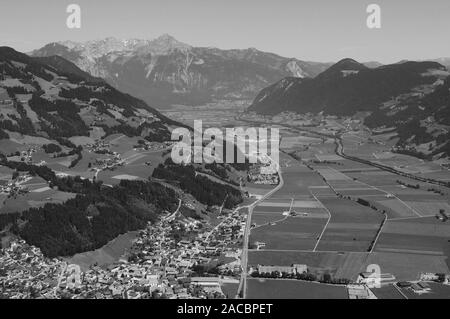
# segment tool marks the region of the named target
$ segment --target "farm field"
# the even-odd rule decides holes
[[[447,188],[407,178],[364,164],[340,158],[334,154],[334,143],[311,143],[309,147],[299,146],[295,154],[314,169],[307,171],[301,162],[282,158],[281,165],[285,182],[284,187],[272,196],[273,203],[255,209],[252,218],[251,242],[259,241],[266,243],[264,248],[248,250],[248,265],[272,265],[289,266],[295,263],[307,265],[309,271],[318,275],[329,273],[335,278],[347,278],[353,280],[371,264],[379,264],[382,273],[391,274],[399,281],[417,280],[422,272],[449,273],[450,261],[450,226],[434,217],[442,209],[450,213],[450,192]],[[450,175],[437,164],[389,151],[396,141],[387,135],[373,137],[381,143],[369,142],[366,132],[345,135],[345,152],[422,176],[428,175],[441,180],[450,179]],[[393,285],[389,285],[373,291],[381,299],[393,299],[404,298]],[[268,283],[253,279],[248,280],[248,296],[254,295],[263,297]],[[386,210],[386,215],[347,199],[336,197],[334,191],[353,199],[362,198],[374,203],[377,209]],[[284,217],[282,211],[287,209],[288,199],[294,199],[292,210],[300,213],[309,212],[308,218]],[[323,218],[316,218],[325,223],[311,222],[314,214],[323,214]],[[292,136],[285,145],[295,149],[295,140]],[[398,181],[415,186],[419,184],[418,188],[400,185]],[[319,241],[311,248],[314,234]],[[281,204],[275,204],[275,199],[286,200]],[[331,215],[328,223],[325,213]],[[321,205],[313,207],[317,200]],[[251,285],[259,287],[251,291]],[[320,230],[319,224],[325,227]]]
[[[284,179],[284,184],[282,188],[274,194],[273,198],[290,198],[307,195],[311,195],[309,188],[311,186],[326,186],[326,185],[318,174],[308,169],[301,172],[292,172],[284,173],[283,177]]]
[[[317,242],[317,239],[323,228],[326,222],[326,218],[291,217],[290,217],[288,217],[273,224],[268,224],[255,228],[251,230],[250,239],[250,243],[258,241],[265,243],[265,247],[261,249],[278,250],[312,250]]]
[[[314,163],[313,166],[319,168],[332,168],[339,171],[343,172],[352,171],[371,170],[376,169],[373,167],[359,162],[355,162],[347,159],[343,159],[338,161],[325,163]],[[334,151],[334,147],[329,154],[335,154]]]
[[[255,196],[257,197],[262,196],[275,187],[272,185],[262,185],[254,184],[252,185],[249,183],[243,188],[248,192],[249,196]]]
[[[433,217],[419,218],[392,220],[388,220],[383,228],[379,238],[375,247],[375,251],[396,252],[407,252],[427,255],[442,256],[447,259],[448,264],[450,261],[450,246],[449,242],[450,238],[450,224],[442,222]]]
[[[350,251],[363,252],[368,250],[384,218],[383,215],[367,207],[358,204],[350,200],[326,197],[318,198],[331,214],[331,218],[319,243],[317,249],[319,251]]]
[[[19,195],[15,198],[11,198],[4,200],[3,205],[0,209],[0,214],[7,213],[21,212],[26,210],[30,208],[34,208],[41,207],[48,203],[62,203],[76,196],[76,194],[72,193],[63,192],[56,190],[48,188],[49,189],[42,189],[42,191],[34,192],[30,192],[23,195]]]
[[[314,282],[310,282],[295,280],[265,279],[248,279],[247,283],[248,289],[247,295],[249,299],[348,299],[348,295],[345,286],[327,285]]]
[[[268,213],[266,212],[273,213],[282,213],[285,211],[289,211],[291,205],[292,199],[278,199],[270,198],[260,203],[255,207],[254,212],[255,213]]]
[[[388,219],[396,218],[400,218],[417,217],[419,216],[407,205],[403,202],[396,198],[388,199],[385,196],[381,197],[370,197],[362,196],[360,197],[369,201],[376,202],[379,209],[384,209],[386,212]]]
[[[77,254],[69,258],[67,258],[68,262],[79,265],[84,272],[92,265],[96,264],[100,266],[117,262],[119,261],[120,257],[122,257],[131,246],[133,241],[138,235],[138,231],[133,231],[120,235],[102,247],[94,251],[90,251],[82,253]]]
[[[133,162],[117,168],[113,170],[107,170],[101,171],[98,175],[98,179],[108,184],[114,185],[120,182],[120,176],[130,176],[137,177],[137,179],[148,179],[152,174],[155,167],[165,160],[164,159],[159,152],[154,152],[156,153],[140,154],[139,158],[134,157]],[[151,162],[151,164],[147,166],[146,162]]]
[[[438,273],[448,273],[449,271],[445,256],[440,256],[405,253],[379,252],[368,253],[324,252],[273,251],[249,251],[249,265],[279,265],[288,266],[296,263],[307,264],[309,271],[319,274],[324,273],[329,273],[336,278],[345,278],[355,280],[360,272],[365,271],[367,266],[371,264],[377,264],[380,266],[382,273],[389,273],[394,275],[398,281],[418,280],[421,273],[427,272]]]
[[[266,212],[262,213],[258,212],[259,213],[253,212],[252,217],[252,224],[255,224],[256,226],[260,226],[268,223],[282,219],[286,217],[281,212],[277,213]]]
[[[421,176],[428,178],[436,179],[445,181],[449,181],[450,179],[450,171],[448,170],[440,170],[431,172],[423,173],[422,172]]]
[[[434,200],[432,201],[405,201],[405,203],[417,212],[422,216],[434,216],[438,214],[441,209],[447,212],[450,212],[450,206],[447,201],[438,200]]]
[[[401,197],[404,195],[411,195],[423,197],[428,197],[432,196],[432,198],[439,199],[441,195],[428,191],[424,188],[416,189],[411,188],[400,185],[385,185],[381,186],[377,186],[381,189],[387,192],[395,195],[399,197]]]
[[[370,188],[362,188],[360,189],[336,189],[336,191],[337,191],[344,196],[356,197],[367,196],[380,196],[386,194],[382,191]]]
[[[370,289],[375,295],[378,299],[405,299],[405,298],[397,289],[394,285],[390,284],[390,285],[383,286],[379,288],[374,289]]]
[[[317,196],[335,196],[335,192],[328,186],[312,186],[314,187],[310,187],[309,189],[312,195]]]
[[[9,181],[11,178],[14,171],[14,170],[4,166],[0,166],[0,180],[2,180]]]
[[[329,168],[317,168],[316,170],[318,171],[320,175],[321,175],[328,181],[336,181],[334,180],[341,181],[346,181],[351,179],[346,175],[342,173],[335,169]]]
[[[295,135],[297,136],[283,136],[280,146],[281,149],[292,149],[297,147],[308,146],[312,144],[317,144],[322,143],[322,139],[321,138],[305,136],[299,135]]]
[[[204,127],[212,127],[241,126],[246,124],[237,120],[235,116],[244,111],[249,101],[245,100],[219,100],[203,105],[194,106],[178,105],[174,105],[169,108],[165,108],[161,112],[165,115],[174,120],[193,126],[193,121],[196,120],[201,119]]]
[[[362,252],[356,252],[352,253],[346,252],[328,252],[284,251],[268,251],[260,250],[258,251],[249,251],[249,264],[255,266],[259,264],[264,265],[274,265],[289,266],[295,263],[307,265],[308,271],[320,275],[324,273],[329,273],[335,278],[345,278],[355,280],[360,272],[365,271],[365,267],[368,265],[366,261],[367,259],[368,253]]]
[[[427,255],[416,253],[390,252],[374,252],[368,256],[365,266],[372,264],[377,264],[380,266],[382,273],[389,273],[394,275],[398,281],[418,280],[421,273],[431,272],[432,273],[449,273],[449,268],[447,264],[447,258],[444,256],[439,256],[427,254]]]

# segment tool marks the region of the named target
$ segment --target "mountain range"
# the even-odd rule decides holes
[[[195,47],[179,42],[167,34],[153,40],[118,40],[114,38],[78,43],[68,41],[49,44],[26,55],[5,47],[0,50],[1,81],[0,96],[10,96],[15,102],[13,111],[3,107],[0,122],[0,135],[4,138],[11,132],[52,137],[90,136],[94,130],[102,134],[121,133],[144,136],[150,139],[163,140],[169,137],[168,126],[177,124],[148,105],[162,107],[177,104],[200,104],[217,99],[254,99],[248,110],[263,114],[275,114],[285,111],[301,113],[320,113],[348,116],[364,112],[366,125],[372,128],[391,127],[396,129],[403,142],[420,144],[433,142],[437,152],[447,144],[441,141],[448,136],[445,129],[436,131],[433,126],[450,124],[448,88],[449,83],[447,65],[450,60],[443,58],[432,61],[401,61],[387,66],[376,62],[361,63],[349,58],[333,63],[306,62],[252,49],[240,50],[225,50]]]
[[[194,47],[181,42],[166,34],[154,40],[120,40],[113,38],[78,43],[69,41],[51,43],[29,54],[36,57],[60,56],[72,62],[80,68],[94,76],[103,78],[114,87],[142,99],[152,106],[160,108],[175,104],[196,105],[222,99],[253,99],[261,89],[287,76],[302,78],[315,76],[327,69],[332,63],[309,62],[285,57],[251,48],[242,50],[226,50],[204,47]]]
[[[364,124],[370,128],[391,128],[397,132],[399,139],[398,145],[403,146],[407,145],[409,149],[413,149],[417,146],[426,144],[427,156],[433,156],[438,154],[450,155],[449,135],[450,123],[450,73],[445,66],[437,62],[429,61],[402,61],[398,63],[371,68],[352,59],[347,58],[340,61],[312,79],[287,77],[264,89],[258,94],[248,110],[261,114],[272,115],[287,111],[301,114],[306,113],[345,116],[353,116],[357,114],[364,114]]]
[[[262,90],[257,96],[249,109],[264,114],[273,114],[285,111],[295,111],[299,113],[316,112],[324,111],[326,113],[340,115],[351,115],[358,111],[373,111],[379,104],[399,95],[407,93],[420,86],[432,86],[446,72],[446,68],[437,62],[406,62],[387,65],[372,69],[352,59],[343,59],[312,79],[304,79],[288,77]]]

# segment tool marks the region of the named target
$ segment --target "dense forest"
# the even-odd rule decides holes
[[[169,157],[164,163],[155,168],[152,176],[156,178],[162,179],[176,183],[183,190],[192,195],[200,202],[207,205],[222,205],[224,202],[224,207],[231,208],[242,202],[243,198],[240,191],[228,185],[217,183],[204,176],[196,174],[194,166],[190,165],[185,166],[174,164]]]
[[[165,211],[172,211],[176,209],[178,202],[174,191],[155,182],[133,181],[122,180],[119,185],[112,187],[106,187],[99,183],[93,183],[88,180],[83,180],[79,178],[66,178],[59,181],[60,189],[80,193],[75,197],[62,204],[48,204],[40,208],[32,208],[22,213],[6,214],[0,215],[0,230],[9,226],[11,231],[20,236],[29,243],[40,248],[45,255],[50,257],[70,255],[99,248],[120,234],[143,228],[150,221],[156,220],[157,216]]]

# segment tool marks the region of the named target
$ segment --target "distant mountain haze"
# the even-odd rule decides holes
[[[29,54],[36,57],[60,56],[74,63],[81,69],[96,77],[104,78],[108,83],[121,90],[143,99],[151,106],[159,108],[177,104],[191,105],[202,104],[218,99],[253,99],[261,89],[287,76],[292,76],[301,78],[314,77],[328,68],[332,63],[311,62],[285,57],[251,48],[243,50],[223,50],[215,48],[195,47],[180,42],[166,34],[154,40],[141,40],[137,39],[121,40],[113,38],[79,43],[68,41],[51,43]]]

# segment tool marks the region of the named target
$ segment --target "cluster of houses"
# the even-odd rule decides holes
[[[11,197],[16,195],[25,193],[27,192],[26,188],[21,184],[23,184],[27,182],[32,178],[30,175],[26,174],[24,175],[20,175],[13,179],[6,181],[0,181],[0,193],[8,194]]]
[[[173,142],[171,141],[165,141],[161,143],[159,142],[151,141],[147,141],[141,140],[144,142],[138,143],[140,144],[134,146],[134,150],[156,151],[163,150],[171,146],[172,146]]]
[[[277,170],[274,170],[271,165],[254,165],[248,170],[247,177],[247,181],[255,184],[259,184],[276,185],[279,183],[279,176],[277,172]]]
[[[100,154],[115,154],[111,151],[110,150],[110,143],[104,140],[96,140],[94,144],[90,144],[86,145],[86,148],[88,151]]]
[[[37,150],[37,148],[35,147],[31,147],[26,150],[18,152],[15,155],[8,157],[8,160],[13,161],[19,162],[32,163],[33,159],[32,156]]]
[[[63,267],[62,260],[45,258],[39,249],[27,244],[22,240],[12,242],[8,248],[4,248],[0,254],[0,286],[2,289],[0,294],[4,297],[15,299],[30,298],[56,298],[57,284],[58,277]]]
[[[116,167],[125,165],[124,164],[124,160],[121,158],[120,154],[116,153],[111,157],[103,159],[99,159],[97,158],[94,162],[94,166],[99,169],[102,170],[114,170]],[[95,170],[95,168],[91,168],[91,170]]]
[[[9,248],[3,249],[0,255],[0,286],[5,297],[12,298],[195,298],[225,298],[220,286],[225,282],[238,282],[241,274],[241,263],[242,245],[246,220],[246,215],[237,210],[221,209],[216,226],[207,221],[184,216],[178,211],[163,217],[140,232],[132,246],[122,258],[114,264],[101,266],[95,265],[84,271],[78,266],[57,258],[50,259],[44,256],[39,249],[28,244],[22,240],[14,241]],[[194,204],[186,203],[185,207],[192,208]],[[15,181],[25,178],[21,176]]]
[[[51,259],[44,257],[38,248],[31,246],[20,240],[12,243],[9,248],[4,249],[0,257],[0,286],[4,287],[3,292],[6,298],[125,298],[131,299],[146,298],[224,298],[221,288],[221,281],[238,281],[240,273],[235,273],[235,278],[218,274],[200,274],[195,271],[195,266],[209,264],[222,254],[239,258],[241,249],[227,248],[222,238],[235,238],[228,235],[227,227],[233,227],[235,223],[225,223],[211,232],[207,229],[200,226],[201,222],[188,218],[164,219],[140,232],[129,253],[129,257],[109,266],[92,266],[83,273],[78,265],[71,264],[59,259]],[[198,234],[191,240],[176,240],[172,233],[180,229],[187,234]],[[223,274],[230,274],[226,268],[222,268]]]

